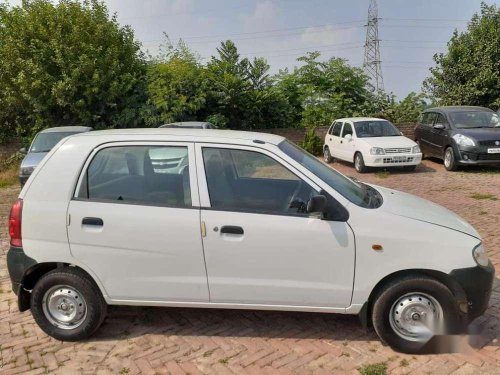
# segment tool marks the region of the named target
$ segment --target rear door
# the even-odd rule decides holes
[[[197,164],[200,187],[201,213],[202,226],[207,229],[203,240],[210,291],[211,302],[276,306],[298,306],[344,308],[350,305],[354,273],[354,235],[346,222],[327,221],[306,213],[305,208],[310,197],[317,195],[321,189],[295,169],[268,151],[253,147],[206,144],[197,144]]]
[[[329,138],[329,142],[330,154],[334,157],[342,159],[342,153],[340,147],[340,142],[341,138],[340,137],[343,124],[344,123],[340,121],[336,121],[333,126],[331,130],[331,133]]]
[[[100,280],[110,298],[119,301],[187,301],[208,302],[209,298],[200,231],[200,218],[198,190],[194,161],[194,145],[187,143],[110,143],[95,150],[85,166],[74,197],[70,203],[68,211],[68,234],[72,255],[92,270]]]

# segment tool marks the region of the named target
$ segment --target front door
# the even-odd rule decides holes
[[[352,231],[346,222],[327,221],[306,213],[306,204],[312,196],[319,194],[320,188],[302,175],[298,170],[278,159],[268,151],[253,147],[198,144],[196,150],[200,187],[201,215],[202,225],[207,229],[203,238],[211,302],[276,306],[307,306],[343,308],[350,305],[354,273],[354,239]]]
[[[444,157],[444,150],[445,146],[449,144],[448,139],[448,130],[449,126],[447,121],[443,114],[438,114],[431,130],[431,141],[434,148],[432,153],[439,157]],[[433,126],[439,124],[445,127],[442,129],[438,129]]]
[[[96,274],[111,299],[122,301],[188,301],[209,302],[209,295],[200,232],[200,216],[198,191],[194,165],[194,145],[179,143],[142,144],[122,144],[108,144],[94,152],[83,172],[76,193],[69,206],[68,233],[72,255]]]
[[[344,122],[344,124],[341,135],[339,148],[342,159],[347,161],[354,162],[354,154],[356,150],[355,148],[355,144],[352,124],[348,122]],[[349,134],[350,138],[348,136]]]

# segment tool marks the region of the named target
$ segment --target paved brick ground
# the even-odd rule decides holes
[[[96,336],[83,343],[62,343],[45,336],[34,322],[29,311],[21,314],[17,310],[15,297],[11,291],[5,263],[5,253],[8,247],[6,228],[0,225],[0,374],[24,373],[37,374],[52,372],[68,374],[138,374],[170,373],[175,374],[254,374],[277,373],[330,374],[357,373],[363,365],[386,362],[388,372],[395,374],[474,374],[481,373],[500,374],[500,283],[497,279],[489,308],[484,316],[476,320],[474,328],[484,330],[484,336],[462,337],[457,344],[460,353],[411,356],[399,354],[382,345],[372,331],[363,331],[355,317],[320,314],[151,308],[110,307],[107,319]],[[483,237],[498,274],[500,266],[500,170],[475,170],[453,173],[445,172],[441,164],[426,160],[416,173],[373,173],[356,176],[360,179],[413,193],[443,205],[460,214],[477,228]],[[18,193],[18,188],[0,189],[0,222],[5,223],[10,205]],[[350,165],[336,163],[334,167],[349,175],[357,175]],[[488,199],[473,199],[473,193],[492,194]]]

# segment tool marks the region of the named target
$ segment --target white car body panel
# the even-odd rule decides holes
[[[446,273],[454,269],[475,266],[471,250],[481,241],[476,231],[450,211],[410,195],[378,187],[384,198],[384,204],[378,209],[366,209],[352,204],[323,181],[287,156],[276,145],[284,139],[273,135],[215,130],[195,131],[174,129],[134,130],[93,132],[64,139],[44,159],[19,195],[24,201],[22,228],[24,253],[38,262],[63,262],[83,268],[96,282],[109,304],[239,308],[358,313],[377,283],[392,273],[409,269],[428,269]],[[217,211],[211,210],[202,161],[197,153],[190,153],[190,175],[193,209],[133,205],[85,202],[72,199],[82,169],[93,150],[111,142],[126,142],[148,144],[180,142],[195,150],[195,144],[222,144],[226,147],[251,148],[272,156],[316,189],[325,189],[350,212],[348,222],[330,222],[311,217],[305,218]],[[89,233],[81,229],[81,217],[105,215],[103,235],[100,242],[95,241],[97,233]],[[245,228],[245,238],[222,238],[212,228],[240,222]],[[213,273],[214,296],[210,296],[205,263]],[[206,224],[205,255],[201,249],[202,235],[200,228],[202,221]],[[372,244],[382,244],[383,251],[372,251]],[[107,223],[116,223],[116,230],[106,231]],[[171,246],[161,246],[168,235]],[[161,291],[167,285],[178,290]],[[75,239],[70,248],[68,234]],[[256,144],[254,138],[266,143]]]

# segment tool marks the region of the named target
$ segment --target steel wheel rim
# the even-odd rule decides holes
[[[451,161],[452,157],[451,152],[450,150],[447,150],[445,154],[445,157],[444,162],[446,167],[449,167],[451,165]]]
[[[48,290],[44,295],[42,303],[42,308],[46,318],[56,327],[62,329],[74,329],[80,326],[87,316],[87,308],[85,299],[79,291],[71,286],[63,285],[56,285]]]
[[[441,331],[444,321],[443,309],[437,300],[433,297],[425,293],[416,292],[409,293],[397,299],[390,309],[390,316],[389,318],[391,327],[397,335],[406,340],[417,342],[425,342],[435,334]]]

